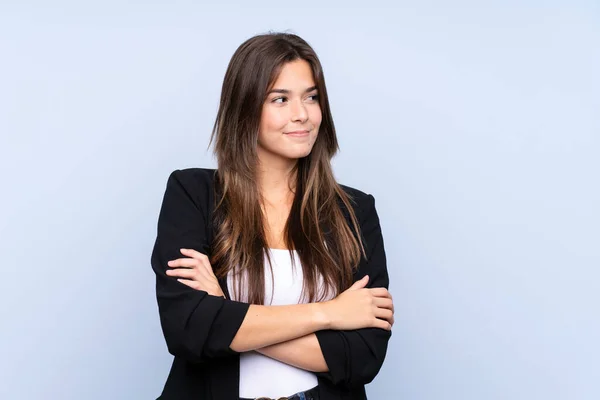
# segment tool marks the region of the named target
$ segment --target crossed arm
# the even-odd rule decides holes
[[[327,372],[329,369],[324,358],[322,351],[315,333],[314,333],[292,340],[261,348],[257,350],[259,353],[287,364],[306,370],[316,372]]]
[[[176,171],[169,177],[159,217],[157,237],[151,259],[152,267],[156,275],[156,290],[162,329],[170,353],[194,363],[203,363],[215,358],[232,355],[238,352],[253,350],[290,365],[313,371],[335,385],[353,386],[369,383],[378,372],[384,360],[391,331],[387,329],[346,327],[338,323],[335,329],[330,329],[327,324],[313,327],[300,325],[298,330],[268,330],[268,334],[259,336],[248,334],[248,326],[253,330],[274,318],[262,318],[254,312],[248,313],[250,305],[209,294],[205,289],[191,290],[185,279],[175,279],[166,263],[181,256],[179,246],[205,253],[209,250],[204,229],[209,201],[205,194],[210,192],[210,181],[202,171]],[[366,242],[367,256],[361,260],[356,279],[365,274],[370,275],[369,288],[387,288],[388,282],[385,256],[379,222],[371,195],[361,198],[361,231]],[[354,311],[339,320],[353,319]],[[265,305],[266,314],[272,313]]]
[[[295,367],[314,372],[327,372],[328,368],[317,338],[313,332],[308,335],[256,349],[254,350],[264,355]],[[167,275],[178,278],[180,282],[196,290],[202,290],[213,296],[225,297],[223,292],[208,260],[204,254],[192,249],[180,249],[181,253],[188,257],[169,261],[168,266],[172,268],[167,271]]]
[[[315,372],[326,372],[329,370],[315,334],[313,333],[299,338],[269,346],[256,350],[258,352],[264,355],[289,365],[302,369]]]

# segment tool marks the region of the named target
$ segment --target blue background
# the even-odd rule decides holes
[[[397,318],[385,365],[368,390],[371,399],[449,400],[516,399],[579,400],[600,398],[600,319],[600,184],[600,3],[575,1],[274,2],[119,2],[113,0],[82,2],[1,1],[0,5],[0,141],[2,289],[0,293],[0,399],[152,399],[159,395],[171,363],[160,329],[149,260],[167,175],[175,168],[216,165],[207,147],[227,63],[238,45],[253,34],[288,29],[309,41],[322,59],[342,152],[333,160],[337,181],[374,194],[382,223]]]

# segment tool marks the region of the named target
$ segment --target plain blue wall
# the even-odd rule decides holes
[[[332,3],[222,2],[218,5],[201,5],[196,2],[26,2],[0,2],[0,138],[2,290],[1,294],[0,399],[151,399],[159,395],[171,362],[160,331],[149,259],[167,175],[175,168],[216,165],[207,147],[227,63],[238,45],[255,33],[289,29],[312,43],[323,63],[342,151],[334,161],[337,180],[375,195],[383,227],[397,319],[385,366],[368,390],[372,399],[448,400],[537,399],[600,399],[599,307],[600,301],[600,100],[600,8],[597,2],[406,2]]]

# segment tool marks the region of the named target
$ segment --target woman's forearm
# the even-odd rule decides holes
[[[330,323],[321,303],[302,304],[278,306],[251,305],[240,327],[230,345],[231,349],[237,352],[244,352],[258,349],[299,338],[329,327]]]
[[[309,371],[316,372],[326,372],[329,370],[324,358],[320,345],[315,334],[311,334],[284,342],[261,348],[256,351],[271,358],[275,359],[289,365]]]

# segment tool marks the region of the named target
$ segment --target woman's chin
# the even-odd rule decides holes
[[[290,152],[284,156],[291,159],[298,159],[303,158],[309,155],[311,151],[309,150],[307,151]]]

